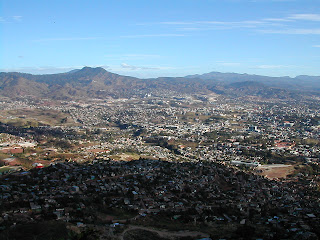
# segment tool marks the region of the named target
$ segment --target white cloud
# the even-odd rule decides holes
[[[320,28],[318,29],[276,29],[264,30],[260,30],[258,31],[262,33],[275,34],[281,34],[304,35],[319,35],[320,33]]]
[[[131,70],[135,70],[139,68],[138,67],[124,63],[122,63],[121,66],[123,68],[127,68]]]
[[[292,22],[293,20],[292,19],[282,18],[267,18],[263,19],[263,21],[276,22]]]
[[[21,21],[22,20],[22,16],[13,16],[13,18],[12,16],[13,20],[17,21]]]
[[[1,22],[4,23],[9,23],[11,22],[12,24],[13,20],[15,22],[20,22],[22,20],[22,16],[16,15],[17,16],[0,17],[0,24]]]
[[[188,26],[192,25],[194,27],[190,27],[191,29],[195,28],[206,27],[218,26],[231,27],[256,27],[266,23],[263,21],[248,20],[246,21],[235,21],[231,22],[225,21],[201,21],[181,22],[159,22],[161,23],[159,24],[175,26],[173,25],[180,26]],[[186,29],[190,28],[188,27],[184,28]]]
[[[194,22],[182,22],[184,21],[178,22],[179,21],[175,22],[160,22],[160,24],[171,25],[190,25],[196,23]]]
[[[293,14],[289,16],[288,19],[300,20],[315,21],[320,21],[320,14]]]
[[[311,24],[310,22],[320,21],[320,14],[308,14],[302,13],[304,14],[292,14],[286,17],[282,18],[267,18],[263,20],[269,21],[273,21],[285,24],[287,25],[280,25],[276,28],[270,29],[263,29],[257,30],[262,33],[276,34],[309,35],[319,35],[320,33],[320,28],[312,28],[313,26]],[[296,28],[297,23],[303,24],[304,27],[300,28]],[[309,26],[312,26],[311,28],[310,27],[308,29],[308,25]]]
[[[313,45],[313,47],[318,48],[320,48],[320,45]]]
[[[210,31],[217,30],[240,29],[265,29],[266,27],[270,27],[275,28],[284,27],[286,23],[292,22],[296,21],[295,20],[284,18],[266,18],[264,19],[253,20],[235,21],[171,21],[155,23],[149,23],[149,25],[161,25],[166,26],[169,28],[174,28],[174,30],[183,31]]]
[[[121,66],[123,68],[129,69],[132,70],[159,70],[159,68],[155,67],[148,67],[138,66],[130,65],[126,63],[122,63]]]
[[[155,66],[139,66],[131,65],[126,63],[122,63],[121,66],[121,68],[124,68],[130,70],[170,70],[175,69],[177,68],[171,67]]]
[[[141,57],[146,58],[153,57],[151,58],[156,57],[160,57],[160,55],[145,54],[125,54],[122,56],[131,57]]]
[[[149,23],[145,25],[158,25],[167,26],[167,28],[173,29],[177,31],[211,31],[215,30],[238,29],[253,29],[257,32],[263,33],[286,34],[306,34],[304,35],[313,34],[319,34],[319,29],[309,24],[316,21],[320,21],[320,14],[304,13],[299,13],[280,17],[275,17],[256,19],[251,19],[240,21],[218,21],[214,20],[202,21],[166,21],[155,23]],[[183,35],[175,34],[163,35],[142,35],[126,36],[129,37],[147,37],[174,36],[185,36]],[[301,24],[303,27],[297,29],[297,24]]]

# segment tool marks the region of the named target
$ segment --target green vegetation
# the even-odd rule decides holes
[[[131,230],[126,232],[124,235],[124,240],[138,240],[136,239],[143,240],[151,240],[149,239],[156,240],[165,240],[165,238],[161,238],[158,233],[156,233],[149,231],[138,229],[134,229],[136,230]]]
[[[24,127],[24,128],[41,126],[46,125],[54,126],[57,125],[68,125],[74,121],[70,121],[70,116],[66,113],[61,112],[56,110],[32,109],[16,109],[18,110],[1,111],[1,115],[5,117],[6,116],[14,117],[16,118],[6,119],[3,118],[2,122],[17,127]]]
[[[4,167],[0,167],[0,173],[4,173],[10,171],[10,170],[15,168],[11,167],[3,166]]]
[[[296,165],[294,169],[295,169],[291,176],[319,176],[320,174],[320,166],[315,164],[305,165],[307,164],[302,164],[300,165]]]
[[[28,169],[32,168],[32,164],[34,163],[33,161],[28,159],[29,158],[19,158],[18,160],[22,167],[23,165],[23,167]]]
[[[16,118],[14,119],[6,120],[2,120],[2,123],[4,123],[8,125],[10,125],[14,127],[27,128],[34,127],[38,127],[40,125],[38,121],[29,119]]]
[[[113,217],[118,220],[123,220],[130,219],[138,215],[138,212],[136,211],[130,211],[119,208],[108,208],[101,206],[100,211],[101,213],[109,215]]]
[[[44,240],[68,240],[72,234],[70,232],[66,227],[66,224],[63,222],[48,221],[50,222],[45,222],[30,224],[19,224],[13,228],[11,228],[5,231],[0,233],[0,240],[8,240],[6,239],[15,240],[28,239],[33,240],[31,239]]]

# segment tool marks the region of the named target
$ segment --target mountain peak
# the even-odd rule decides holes
[[[101,67],[84,67],[81,69],[76,69],[67,73],[59,74],[36,75],[21,73],[0,73],[0,95],[7,96],[16,96],[27,95],[51,97],[55,99],[87,98],[85,97],[104,98],[107,96],[117,97],[124,97],[137,96],[137,93],[142,94],[156,90],[167,90],[179,93],[213,93],[224,94],[230,96],[260,96],[266,98],[274,97],[282,99],[286,97],[291,98],[292,94],[283,90],[284,89],[297,92],[305,91],[320,92],[320,77],[304,76],[298,76],[297,78],[279,77],[269,77],[256,75],[212,72],[208,74],[189,76],[185,78],[162,78],[143,80],[136,78],[124,76],[109,72]]]
[[[80,70],[79,69],[78,73],[82,72],[80,73],[91,74],[99,74],[108,72],[103,68],[101,67],[91,68],[93,67],[86,67],[88,66],[84,67]]]

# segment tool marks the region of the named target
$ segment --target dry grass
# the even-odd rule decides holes
[[[74,124],[74,123],[70,116],[67,114],[60,111],[52,110],[35,109],[31,109],[27,108],[29,109],[18,109],[14,110],[2,111],[0,113],[2,117],[3,115],[2,121],[4,121],[6,117],[15,117],[18,119],[26,121],[30,121],[39,122],[46,125],[67,125]],[[11,119],[12,122],[15,119]],[[9,118],[7,121],[9,121],[10,122]]]
[[[140,156],[140,155],[133,153],[121,153],[123,154],[113,155],[109,157],[114,160],[125,161],[139,160]]]
[[[294,172],[294,166],[292,165],[274,164],[276,165],[263,165],[257,168],[263,172],[259,174],[270,179],[275,179],[286,178],[286,177]]]

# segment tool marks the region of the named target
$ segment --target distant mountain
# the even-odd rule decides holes
[[[287,90],[282,88],[279,88],[269,87],[262,83],[253,81],[245,81],[243,82],[236,82],[225,85],[214,86],[216,87],[210,89],[214,92],[229,96],[238,97],[249,96],[253,96],[261,98],[270,99],[270,98],[279,99],[292,99],[292,98],[296,99],[301,98],[300,93],[298,93],[292,90],[292,91]]]
[[[211,82],[215,82],[223,85],[232,83],[237,82],[245,82],[247,81],[263,83],[265,85],[269,87],[282,88],[289,90],[320,90],[320,76],[299,76],[292,78],[287,76],[281,77],[272,77],[256,75],[243,74],[233,73],[229,73],[211,72],[206,74],[198,75],[189,75],[185,77],[188,78],[199,79]]]
[[[36,75],[21,73],[0,73],[0,94],[6,96],[11,97],[26,96],[31,95],[37,97],[50,97],[56,99],[71,99],[75,97],[96,97],[115,96],[120,95],[128,90],[130,90],[143,87],[143,81],[139,79],[131,77],[123,76],[111,73],[102,68],[96,68],[84,67],[82,69],[65,73],[41,75]],[[19,82],[15,80],[19,78]]]
[[[308,90],[316,91],[320,91],[320,76],[312,76],[300,75],[295,78],[296,82],[297,80],[303,88],[303,89]]]
[[[65,73],[56,74],[36,75],[14,72],[4,73],[0,73],[0,95],[10,97],[31,96],[65,100],[77,98],[104,98],[110,96],[116,98],[121,97],[140,96],[153,91],[169,91],[179,93],[214,93],[232,97],[253,96],[264,98],[298,98],[312,94],[320,95],[320,77],[304,76],[297,76],[296,78],[284,77],[271,77],[255,75],[230,73],[223,73],[213,72],[201,75],[193,75],[177,78],[171,77],[167,77],[148,79],[140,79],[111,73],[100,67],[95,68],[86,67]]]
[[[11,97],[30,95],[38,96],[43,92],[48,92],[49,90],[47,85],[29,80],[33,75],[29,74],[11,73],[0,73],[0,94],[4,96]]]
[[[67,99],[87,97],[92,97],[101,98],[109,96],[116,97],[126,97],[138,94],[140,91],[142,95],[153,90],[167,90],[186,93],[201,92],[209,92],[199,81],[185,78],[168,78],[146,79],[140,79],[132,77],[123,76],[109,72],[102,68],[95,68],[85,67],[81,69],[59,74],[36,75],[12,72],[13,73],[0,73],[0,95],[11,97],[27,96],[44,97],[50,97],[54,99]],[[20,82],[14,81],[11,79],[20,79]],[[16,88],[21,90],[15,90]]]

